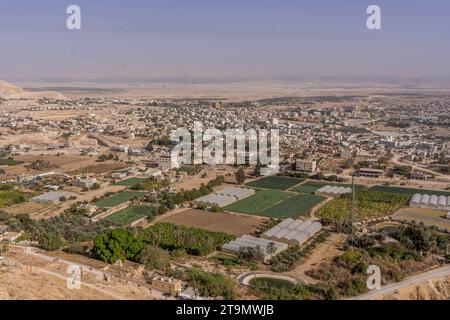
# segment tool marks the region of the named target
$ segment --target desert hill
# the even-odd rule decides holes
[[[57,92],[53,91],[46,91],[32,92],[26,91],[22,88],[18,86],[14,85],[3,80],[0,80],[0,98],[11,99],[37,99],[44,98],[61,99],[65,99],[65,96]]]

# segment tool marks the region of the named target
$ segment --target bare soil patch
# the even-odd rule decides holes
[[[183,225],[207,230],[215,232],[221,232],[238,236],[251,233],[257,230],[258,226],[266,219],[261,217],[243,215],[227,213],[216,213],[192,209],[187,209],[189,210],[179,212],[162,218],[157,221],[163,223],[163,222]]]

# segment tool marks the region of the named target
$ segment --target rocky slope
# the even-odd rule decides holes
[[[396,291],[392,294],[384,295],[380,297],[377,297],[377,299],[390,300],[446,300],[450,299],[450,276],[443,278],[429,280],[425,282],[418,285],[409,286]]]

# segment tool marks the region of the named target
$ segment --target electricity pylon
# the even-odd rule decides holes
[[[348,208],[348,211],[346,225],[346,233],[348,233],[350,237],[350,243],[353,244],[354,240],[354,220],[356,212],[357,203],[356,202],[356,190],[354,182],[355,177],[355,173],[352,173],[352,189],[351,196]]]

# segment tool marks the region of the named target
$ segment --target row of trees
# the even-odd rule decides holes
[[[356,197],[357,210],[356,211],[356,219],[368,219],[390,214],[401,208],[407,203],[411,196],[406,194],[399,194],[368,190],[364,190],[357,192]],[[317,216],[321,217],[324,224],[329,224],[342,221],[346,218],[351,195],[347,194],[338,197],[327,203],[317,211]]]
[[[234,239],[234,236],[219,232],[212,232],[201,229],[166,223],[159,223],[141,231],[140,235],[146,243],[159,246],[164,249],[171,251],[182,249],[189,254],[193,255],[202,256],[206,255],[216,250],[222,245]]]
[[[30,218],[28,214],[10,215],[4,212],[0,212],[0,220],[7,224],[9,228],[15,231],[24,230],[23,240],[37,241],[42,248],[48,250],[56,250],[73,246],[93,240],[96,236],[109,228],[112,225],[106,221],[101,221],[94,223],[89,223],[88,219],[84,217],[83,211],[77,210],[75,205],[59,216],[46,219],[35,220]]]
[[[197,290],[200,295],[204,297],[222,297],[226,299],[235,299],[235,284],[233,280],[227,276],[219,272],[208,272],[203,270],[199,268],[190,268],[182,272],[177,272],[173,275],[185,281],[192,287]]]
[[[218,232],[211,232],[201,229],[187,227],[166,223],[160,223],[152,226],[144,230],[140,230],[133,233],[131,230],[121,229],[110,230],[95,237],[93,251],[98,258],[107,263],[113,263],[118,260],[132,259],[142,263],[150,267],[159,268],[167,266],[168,260],[168,251],[174,252],[178,255],[183,252],[192,255],[203,256],[212,252],[225,243],[234,239],[233,236]],[[155,257],[159,257],[157,262]]]
[[[207,184],[201,184],[200,188],[198,189],[187,190],[183,190],[175,194],[172,194],[168,192],[162,193],[161,198],[161,202],[164,206],[170,210],[175,208],[175,206],[187,201],[191,201],[200,197],[208,194],[212,192],[214,187],[219,185],[224,182],[224,176],[219,176],[214,179],[210,180]]]

